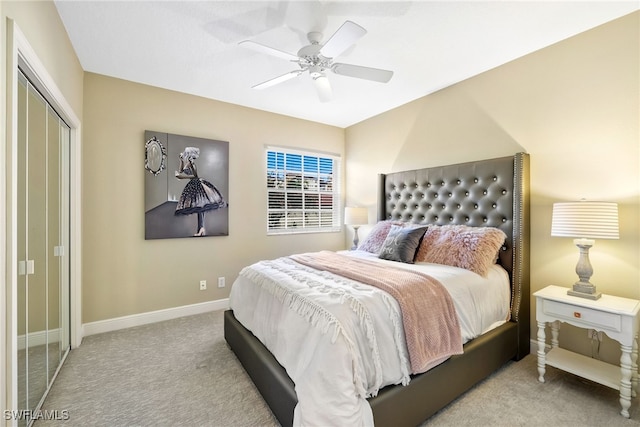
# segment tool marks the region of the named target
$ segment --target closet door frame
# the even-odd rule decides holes
[[[70,206],[69,217],[69,264],[70,287],[69,291],[70,325],[70,340],[71,348],[77,348],[82,342],[81,289],[81,171],[82,166],[81,147],[81,122],[17,25],[11,18],[6,19],[6,63],[5,76],[6,134],[2,136],[4,149],[0,149],[0,164],[5,165],[6,174],[0,174],[0,226],[5,232],[6,240],[0,244],[0,276],[4,277],[5,289],[0,288],[0,306],[6,307],[6,316],[0,316],[0,340],[5,343],[6,352],[0,352],[0,384],[7,384],[4,388],[0,386],[0,410],[18,410],[17,375],[17,288],[18,264],[17,241],[17,182],[16,178],[17,164],[17,134],[18,118],[17,114],[18,66],[39,89],[70,128],[69,160],[70,164],[69,177],[70,184],[69,199]]]

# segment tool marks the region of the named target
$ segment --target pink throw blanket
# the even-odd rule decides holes
[[[290,258],[299,263],[316,269],[326,271],[376,287],[387,292],[398,301],[402,314],[406,342],[413,374],[424,372],[440,363],[453,355],[462,353],[462,342],[460,329],[452,298],[441,283],[429,275],[405,269],[385,266],[372,261],[354,258],[327,251],[293,255]]]

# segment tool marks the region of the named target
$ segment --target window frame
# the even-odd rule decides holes
[[[266,226],[268,235],[300,234],[334,232],[342,232],[341,155],[309,149],[265,145],[264,158],[267,204]],[[283,226],[277,228],[274,221],[275,215],[281,215],[285,222]],[[326,174],[327,161],[331,162],[331,171]],[[277,200],[277,194],[281,194],[282,200]],[[291,157],[296,161],[287,163]],[[309,208],[306,203],[312,203]],[[269,157],[274,153],[275,158]],[[318,161],[313,165],[314,160]]]

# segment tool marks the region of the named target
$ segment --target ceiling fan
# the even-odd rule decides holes
[[[315,31],[307,33],[307,38],[310,44],[301,48],[296,55],[249,40],[241,41],[239,45],[267,54],[285,59],[298,64],[300,68],[253,86],[254,89],[264,89],[299,76],[308,71],[313,81],[320,100],[324,102],[329,101],[332,96],[331,86],[326,74],[329,71],[341,75],[385,83],[389,81],[393,75],[393,71],[336,62],[332,60],[343,53],[367,32],[362,26],[347,20],[325,43],[321,44],[323,34]]]

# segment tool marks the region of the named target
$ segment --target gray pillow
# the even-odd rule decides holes
[[[387,260],[396,261],[407,263],[414,263],[414,259],[419,245],[428,227],[404,227],[397,225],[392,225],[380,251],[379,258]]]

